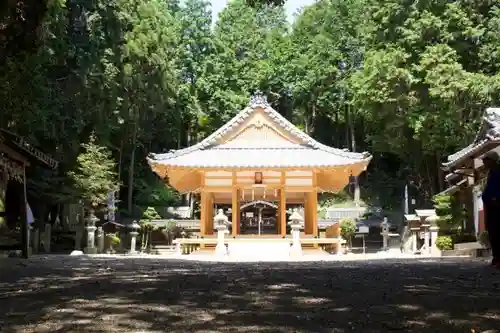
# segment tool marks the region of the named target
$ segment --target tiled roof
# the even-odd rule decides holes
[[[249,105],[223,126],[199,143],[187,148],[163,154],[150,154],[148,162],[175,166],[200,167],[276,167],[284,166],[295,167],[346,165],[364,161],[368,162],[372,156],[367,153],[355,153],[340,149],[329,147],[318,142],[299,129],[271,107],[262,95],[258,95],[251,98]],[[255,112],[257,108],[262,108],[275,124],[298,139],[302,144],[285,144],[277,146],[267,146],[259,144],[243,147],[230,144],[217,145],[218,140],[238,126]]]
[[[500,142],[500,108],[488,108],[485,113],[482,126],[472,144],[453,154],[448,156],[448,161],[442,165],[446,168],[454,166],[466,158],[474,155],[491,142]]]
[[[181,167],[220,168],[222,167],[235,168],[278,168],[283,166],[300,168],[303,167],[326,167],[338,165],[348,165],[354,163],[353,159],[343,156],[336,155],[322,150],[309,148],[298,145],[294,148],[210,148],[192,152],[178,156],[169,157],[166,161],[170,166]],[[161,162],[164,160],[156,160],[155,162]]]

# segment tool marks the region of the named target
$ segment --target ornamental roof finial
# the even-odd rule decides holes
[[[269,105],[269,104],[265,95],[260,90],[256,90],[250,99],[249,105],[251,106],[262,105]]]

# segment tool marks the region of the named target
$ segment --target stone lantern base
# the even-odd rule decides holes
[[[98,252],[98,251],[97,247],[91,247],[93,248],[85,247],[84,249],[84,253],[87,254],[97,254]]]

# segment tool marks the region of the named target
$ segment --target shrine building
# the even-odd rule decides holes
[[[266,208],[275,210],[275,224],[271,228],[271,233],[280,237],[286,235],[287,219],[287,207],[298,206],[304,208],[304,234],[313,237],[318,236],[318,192],[337,192],[345,187],[353,176],[357,176],[366,170],[372,156],[367,153],[356,153],[326,146],[313,139],[295,126],[272,108],[262,95],[252,97],[248,106],[223,126],[202,141],[190,147],[161,154],[150,154],[148,161],[153,171],[181,193],[198,193],[200,200],[200,237],[214,235],[213,217],[217,213],[216,208],[227,207],[225,211],[230,217],[232,238],[238,237],[245,228],[242,211],[250,202],[269,203]]]
[[[481,197],[487,174],[483,164],[482,159],[486,154],[492,151],[500,153],[500,108],[487,108],[484,113],[481,125],[474,139],[469,145],[449,156],[447,161],[443,164],[442,168],[448,174],[444,177],[449,187],[441,193],[455,196],[462,205],[466,214],[466,218],[464,229],[469,232],[479,233],[484,230],[484,222],[483,205]]]

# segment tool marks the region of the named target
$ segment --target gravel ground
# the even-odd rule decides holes
[[[382,332],[477,333],[493,329],[500,329],[500,272],[488,267],[484,260],[464,259],[408,259],[365,261],[278,263],[213,263],[142,258],[126,259],[53,256],[37,257],[24,261],[20,259],[0,259],[0,332],[83,332],[87,333],[98,332],[204,332],[360,332],[375,333]]]

